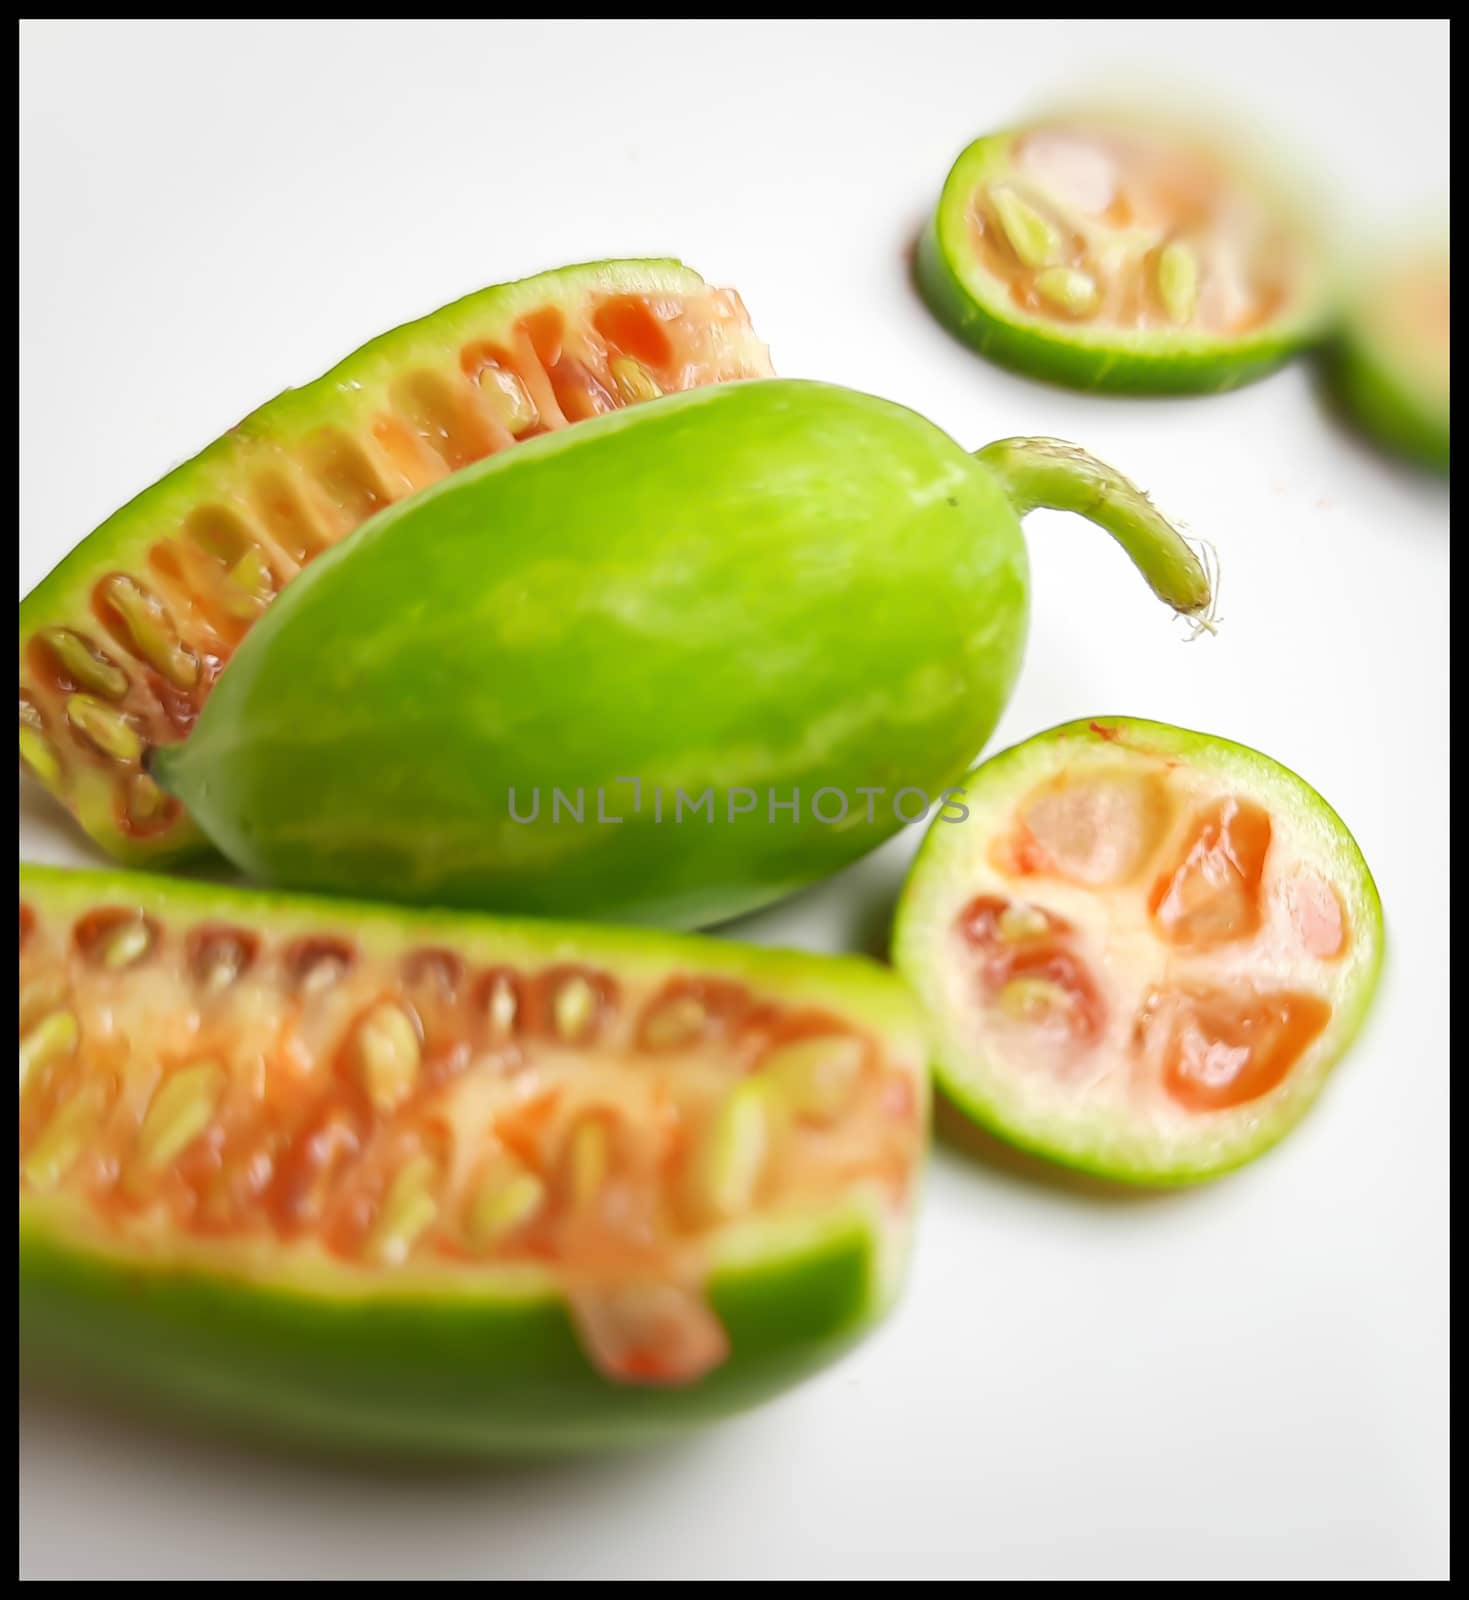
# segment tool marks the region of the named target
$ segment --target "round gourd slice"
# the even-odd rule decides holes
[[[962,822],[933,824],[904,891],[896,926],[896,959],[934,1022],[938,1081],[958,1109],[1005,1140],[1072,1168],[1137,1183],[1178,1184],[1214,1177],[1251,1159],[1283,1137],[1304,1115],[1363,1020],[1376,985],[1383,945],[1381,908],[1371,876],[1347,828],[1319,795],[1286,768],[1242,745],[1154,722],[1109,717],[1066,724],[1002,753],[971,774]]]
[[[959,155],[918,249],[918,284],[935,313],[980,353],[1029,374],[1082,388],[1140,392],[1205,392],[1228,389],[1264,375],[1321,332],[1324,296],[1319,258],[1310,229],[1268,180],[1235,154],[1187,129],[1077,114],[983,137]]]

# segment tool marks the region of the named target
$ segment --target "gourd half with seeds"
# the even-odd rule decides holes
[[[639,401],[708,383],[768,375],[771,366],[736,293],[708,286],[696,273],[673,261],[611,261],[567,268],[479,292],[368,343],[313,384],[281,395],[116,512],[58,565],[20,605],[20,761],[109,853],[130,864],[162,863],[206,848],[176,800],[162,793],[144,767],[151,749],[185,740],[217,677],[253,623],[300,570],[378,510],[517,442]]]
[[[918,1014],[901,982],[875,964],[640,932],[378,909],[125,874],[20,867],[20,1268],[23,1341],[49,1358],[254,1425],[332,1441],[449,1453],[594,1447],[654,1435],[752,1404],[830,1360],[876,1320],[897,1291],[927,1131],[926,1045]]]
[[[1288,769],[1246,747],[1159,723],[1110,717],[1067,724],[999,754],[971,776],[965,822],[933,826],[901,898],[895,957],[935,1023],[938,1081],[957,1108],[1004,1139],[1070,1167],[1136,1183],[1175,1184],[1210,1178],[1252,1159],[1285,1135],[1304,1115],[1363,1021],[1377,981],[1384,937],[1374,882],[1350,833],[1324,800]]]
[[[918,249],[919,286],[936,314],[983,355],[1036,376],[1083,388],[1178,393],[1225,390],[1264,375],[1321,333],[1325,300],[1319,255],[1310,230],[1269,180],[1218,146],[1174,127],[1078,115],[979,138],[956,161]]]

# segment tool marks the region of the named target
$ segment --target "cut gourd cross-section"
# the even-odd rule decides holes
[[[896,931],[896,959],[936,1024],[937,1079],[958,1109],[1003,1139],[1070,1167],[1135,1183],[1174,1184],[1209,1178],[1248,1161],[1284,1136],[1303,1116],[1360,1026],[1375,987],[1382,951],[1381,907],[1371,877],[1351,834],[1320,797],[1286,768],[1240,745],[1152,722],[1112,717],[1068,724],[995,756],[974,773],[966,790],[967,820],[931,829],[903,894]]]
[[[1274,184],[1235,154],[1187,129],[1110,117],[1068,116],[981,138],[958,157],[918,251],[919,284],[936,314],[982,353],[1025,372],[1082,388],[1193,393],[1229,388],[1263,375],[1321,332],[1324,301],[1320,261],[1312,230]]]
[[[311,385],[281,395],[114,514],[58,565],[20,605],[20,749],[21,762],[113,856],[136,865],[182,857],[205,848],[197,829],[145,770],[148,751],[186,738],[212,686],[251,625],[304,566],[379,510],[465,466],[525,439],[647,399],[709,383],[769,375],[769,361],[735,292],[709,287],[696,273],[672,261],[616,261],[573,267],[482,291],[372,341]]]
[[[613,1442],[721,1414],[774,1392],[835,1355],[882,1312],[897,1290],[927,1133],[924,1031],[903,985],[876,965],[641,932],[397,911],[123,874],[22,867],[20,890],[20,1187],[23,1330],[30,1345],[154,1392],[186,1393],[237,1417],[342,1439],[443,1450],[536,1449]]]

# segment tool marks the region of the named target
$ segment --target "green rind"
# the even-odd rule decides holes
[[[20,602],[20,652],[42,628],[67,625],[92,627],[91,593],[95,583],[112,571],[137,572],[160,531],[178,527],[191,510],[217,496],[230,496],[242,455],[264,446],[293,444],[319,428],[333,424],[349,429],[379,404],[388,385],[417,362],[442,360],[445,349],[471,338],[491,338],[525,312],[555,300],[567,304],[592,291],[687,293],[706,287],[702,276],[673,259],[603,261],[574,265],[481,290],[371,340],[310,384],[283,392],[118,509],[64,557]],[[157,843],[123,838],[110,815],[86,807],[80,819],[88,833],[126,866],[164,866],[210,852],[203,833],[186,818]]]
[[[958,337],[988,359],[1030,376],[1074,388],[1141,395],[1178,395],[1224,392],[1264,377],[1321,337],[1325,312],[1319,294],[1311,294],[1295,314],[1256,336],[1237,340],[1194,334],[1065,328],[1004,305],[990,291],[991,281],[975,258],[969,239],[968,207],[974,191],[993,164],[1003,159],[1013,132],[979,138],[961,153],[945,181],[937,207],[919,239],[915,265],[917,285],[933,312]]]
[[[1356,424],[1377,442],[1400,455],[1446,477],[1450,474],[1450,423],[1448,407],[1421,390],[1365,331],[1347,326],[1327,356],[1327,374],[1334,395]]]
[[[922,418],[888,402],[819,384],[766,379],[674,395],[537,439],[468,469],[379,516],[293,583],[246,638],[185,745],[161,752],[155,770],[234,862],[267,881],[389,898],[688,925],[728,918],[802,887],[849,863],[898,830],[891,797],[907,785],[936,800],[983,748],[1018,670],[1027,610],[1027,564],[1018,517],[996,476]],[[653,788],[719,796],[720,819],[654,820]],[[823,787],[849,798],[845,827],[813,819],[809,801]],[[587,796],[584,824],[548,816],[556,789]],[[540,787],[544,810],[537,825],[510,820],[509,787],[523,816],[531,788]],[[738,787],[756,792],[757,809],[728,821],[727,796]],[[482,529],[497,527],[494,569],[484,570]],[[600,785],[618,825],[590,820]],[[804,795],[799,822],[766,802]],[[630,812],[629,775],[646,786],[642,812]],[[886,789],[868,822],[863,786]]]
[[[730,1340],[730,1357],[707,1377],[687,1387],[620,1386],[601,1377],[585,1358],[564,1305],[556,1299],[311,1297],[186,1270],[142,1270],[72,1249],[27,1224],[23,1214],[20,1247],[20,1336],[29,1360],[74,1379],[78,1370],[124,1394],[257,1432],[325,1446],[433,1456],[514,1455],[594,1450],[649,1441],[735,1413],[774,1396],[838,1357],[867,1329],[885,1306],[873,1227],[859,1215],[836,1216],[803,1244],[771,1247],[757,1264],[717,1272],[709,1286],[710,1301]]]
[[[418,361],[439,358],[459,340],[483,336],[552,298],[567,303],[595,289],[616,292],[689,292],[707,286],[700,275],[676,260],[604,261],[573,265],[474,292],[419,319],[401,325],[369,341],[317,379],[299,388],[287,389],[122,506],[70,551],[20,603],[20,626],[23,636],[87,610],[90,585],[107,570],[127,570],[162,528],[176,524],[195,504],[220,490],[243,445],[293,442],[323,425],[355,423],[390,382]]]
[[[591,1449],[648,1440],[729,1414],[776,1394],[839,1355],[883,1314],[898,1290],[907,1234],[865,1196],[853,1193],[818,1214],[760,1220],[726,1236],[716,1252],[708,1294],[730,1340],[729,1358],[696,1384],[663,1388],[620,1385],[600,1376],[583,1353],[564,1303],[545,1279],[501,1273],[406,1282],[343,1270],[317,1283],[230,1275],[191,1259],[115,1254],[68,1234],[45,1204],[22,1197],[20,1212],[21,1339],[31,1361],[102,1380],[122,1392],[258,1431],[332,1446],[437,1456],[514,1454]],[[109,872],[74,872],[21,864],[21,895],[42,910],[67,915],[107,901],[140,907],[162,919],[227,916],[285,933],[349,925],[362,941],[438,940],[485,961],[596,959],[629,970],[708,972],[759,983],[766,991],[828,1005],[883,1033],[917,1064],[922,1095],[923,1035],[910,998],[897,978],[861,958],[829,958],[642,931],[407,912]]]
[[[1252,748],[1221,738],[1139,718],[1107,716],[1058,725],[991,757],[972,773],[965,794],[971,815],[982,811],[987,795],[1003,796],[1018,770],[1038,761],[1046,746],[1067,739],[1093,740],[1119,732],[1153,752],[1197,763],[1205,755],[1226,772],[1244,775],[1250,793],[1268,790],[1306,816],[1329,843],[1348,907],[1355,946],[1366,951],[1353,987],[1336,1009],[1328,1031],[1313,1049],[1309,1073],[1298,1070],[1260,1104],[1203,1119],[1194,1147],[1131,1137],[1126,1130],[1104,1129],[1100,1138],[1078,1134],[1074,1126],[1049,1126],[1023,1116],[980,1079],[989,1068],[976,1069],[947,1028],[936,989],[937,954],[948,931],[928,904],[948,877],[965,825],[933,825],[921,846],[899,901],[893,936],[893,960],[924,1006],[935,1034],[935,1081],[946,1099],[968,1118],[1008,1144],[1068,1170],[1129,1184],[1151,1187],[1182,1187],[1220,1177],[1265,1153],[1296,1127],[1314,1104],[1336,1064],[1355,1039],[1369,1011],[1380,976],[1385,943],[1381,901],[1366,861],[1344,822],[1319,793],[1289,769]]]

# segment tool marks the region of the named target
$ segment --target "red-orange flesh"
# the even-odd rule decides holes
[[[148,749],[186,738],[215,680],[254,621],[303,567],[377,511],[460,468],[524,440],[633,403],[712,382],[767,375],[770,369],[737,293],[708,288],[686,293],[582,293],[571,305],[551,302],[518,318],[503,340],[466,342],[447,366],[409,369],[390,384],[385,405],[356,430],[326,424],[287,445],[245,438],[216,498],[195,505],[178,521],[160,522],[156,538],[130,569],[105,572],[91,585],[90,614],[37,632],[23,648],[20,677],[20,746],[23,763],[54,793],[75,807],[78,790],[101,774],[112,789],[112,822],[124,840],[160,844],[181,820],[180,806],[157,787],[143,765]]]
[[[1212,795],[1181,783],[1177,770],[1116,766],[1060,772],[1025,793],[988,855],[1006,895],[987,890],[966,904],[952,926],[955,957],[973,976],[970,1004],[1001,1058],[1020,1067],[1090,1081],[1123,1074],[1145,1099],[1160,1093],[1185,1112],[1229,1111],[1276,1089],[1332,1020],[1333,1004],[1312,979],[1346,954],[1351,937],[1341,899],[1329,881],[1309,870],[1281,870],[1272,889],[1279,905],[1266,903],[1265,865],[1278,845],[1267,807],[1225,785]]]
[[[723,1229],[766,1216],[799,1215],[861,1190],[904,1203],[924,1139],[913,1063],[887,1060],[881,1040],[838,1015],[777,1000],[742,982],[671,972],[633,982],[586,963],[475,965],[450,948],[424,946],[371,954],[344,930],[286,937],[221,919],[174,926],[125,903],[100,905],[70,923],[20,904],[20,1189],[63,1205],[97,1247],[195,1260],[248,1275],[288,1260],[359,1274],[465,1274],[516,1267],[547,1269],[564,1289],[591,1359],[614,1379],[686,1383],[724,1359],[726,1336],[703,1295],[711,1244]]]

